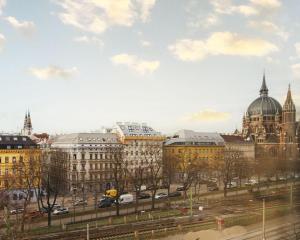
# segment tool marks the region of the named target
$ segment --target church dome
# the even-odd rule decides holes
[[[250,116],[253,115],[261,115],[259,114],[266,115],[274,115],[278,113],[281,114],[282,112],[282,108],[279,102],[273,98],[271,97],[265,96],[261,96],[252,102],[248,108],[248,111],[247,111]]]
[[[265,79],[265,75],[264,74],[263,81],[260,91],[260,97],[253,101],[248,108],[247,113],[249,116],[256,115],[272,115],[281,114],[282,112],[282,107],[280,103],[276,100],[273,98],[268,96],[268,89],[266,85]]]

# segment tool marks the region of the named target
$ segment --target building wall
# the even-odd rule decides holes
[[[175,181],[180,182],[182,175],[181,163],[186,162],[193,162],[193,164],[199,164],[205,163],[210,164],[208,163],[216,162],[223,157],[224,150],[224,146],[220,145],[200,146],[178,145],[165,145],[163,153],[164,153],[164,160],[170,159],[172,161],[174,158],[174,163],[176,166],[176,172],[174,172]]]
[[[14,179],[15,180],[20,178],[16,175],[18,171],[14,167],[19,164],[23,161],[24,165],[23,171],[27,174],[28,172],[30,158],[33,158],[36,164],[35,167],[37,172],[40,167],[41,149],[0,149],[0,190],[4,190],[7,186],[10,189],[21,189],[27,186],[25,184],[21,184],[18,179],[18,182],[13,183]],[[38,183],[38,178],[33,186],[36,187]],[[24,177],[24,182],[26,179]]]

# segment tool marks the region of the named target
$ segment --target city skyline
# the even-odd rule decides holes
[[[157,130],[169,134],[181,129],[190,129],[200,131],[232,132],[236,127],[241,128],[242,118],[250,103],[258,96],[264,70],[270,95],[283,104],[289,83],[291,83],[293,98],[298,110],[300,105],[300,62],[299,15],[300,7],[294,0],[287,3],[279,0],[219,1],[161,1],[150,0],[146,1],[132,0],[116,1],[116,6],[107,0],[91,1],[83,7],[83,1],[55,0],[38,2],[29,0],[24,3],[14,0],[0,1],[0,52],[1,78],[4,86],[0,99],[2,103],[0,113],[1,131],[17,131],[21,130],[26,109],[31,110],[34,132],[62,133],[90,131],[100,129],[102,125],[109,127],[119,121],[134,122],[146,122]]]

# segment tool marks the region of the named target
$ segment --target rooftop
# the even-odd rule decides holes
[[[112,133],[71,133],[73,134],[68,134],[60,135],[54,138],[53,140],[53,144],[73,143],[84,144],[91,144],[110,143],[118,143],[118,139],[116,134]]]
[[[121,135],[128,136],[159,136],[163,135],[161,133],[156,131],[151,127],[144,123],[126,122],[122,123],[123,122],[117,122],[116,125],[116,129]]]
[[[25,149],[34,148],[38,148],[38,145],[32,140],[27,136],[13,135],[0,135],[0,149]]]
[[[222,137],[218,133],[214,132],[197,132],[190,130],[181,130],[176,133],[174,137],[173,137],[167,141],[166,141],[165,145],[195,145],[199,146],[204,145],[202,146],[215,145],[224,145],[224,141]]]

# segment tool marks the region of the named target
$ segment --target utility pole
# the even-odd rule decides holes
[[[265,199],[263,199],[263,219],[262,234],[262,240],[266,240],[265,235]]]
[[[193,216],[193,203],[192,200],[193,202],[192,195],[193,197],[192,192],[192,188],[190,185],[190,214],[192,218]]]
[[[293,184],[291,184],[290,189],[290,207],[292,211],[293,205]]]

